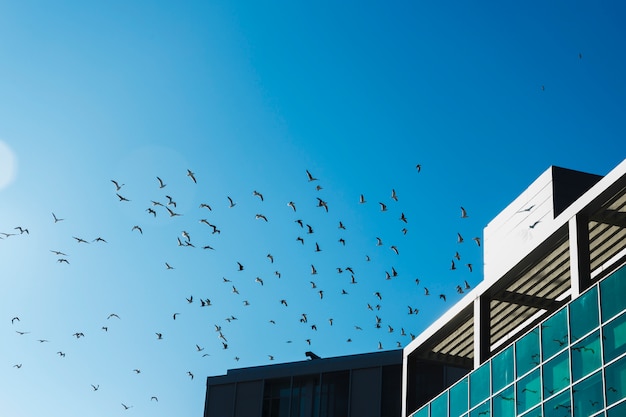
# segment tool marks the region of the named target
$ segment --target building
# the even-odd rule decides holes
[[[403,349],[403,416],[418,417],[468,416],[511,417],[626,416],[626,160],[604,177],[553,167],[549,169],[495,218],[484,230],[484,280],[438,320]],[[444,390],[433,394],[423,388],[423,361],[435,361],[449,365],[455,364],[472,370]]]
[[[204,417],[258,416],[277,417],[401,416],[406,417],[507,417],[626,416],[626,159],[604,177],[552,166],[488,224],[484,231],[484,280],[401,351],[392,351],[233,370],[224,375],[208,378]]]
[[[348,417],[399,417],[401,412],[402,350],[394,350],[322,359],[307,351],[311,360],[281,364],[229,370],[225,376],[208,377],[204,417],[251,417],[255,416],[272,417]]]

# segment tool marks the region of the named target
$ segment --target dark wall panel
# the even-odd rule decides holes
[[[237,384],[236,394],[235,417],[247,417],[260,415],[262,409],[263,391],[263,383],[262,379],[257,381],[242,382]]]
[[[352,371],[351,388],[350,415],[353,417],[380,417],[381,402],[381,368],[371,368],[357,369]]]
[[[235,383],[228,384],[211,386],[207,395],[207,403],[205,409],[205,417],[233,417],[234,402],[235,396]]]

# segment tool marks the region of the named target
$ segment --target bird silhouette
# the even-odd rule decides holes
[[[186,175],[192,179],[194,183],[197,183],[197,181],[195,177],[195,175],[191,170],[187,169],[187,173]]]
[[[157,176],[158,177],[156,177],[159,183],[159,188],[164,188],[166,185],[162,180],[161,178]]]
[[[259,197],[261,201],[264,201],[263,195],[257,191],[255,191],[257,190],[253,191],[253,195]]]
[[[314,181],[318,180],[316,179],[318,178],[314,178],[312,174],[307,170],[306,171],[307,177],[309,182]]]
[[[65,219],[59,218],[57,217],[54,212],[52,212],[53,220],[54,218],[54,223],[56,223],[64,220]]]

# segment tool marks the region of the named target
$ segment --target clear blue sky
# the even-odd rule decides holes
[[[12,2],[0,3],[0,231],[14,236],[0,235],[0,414],[15,417],[49,414],[73,416],[200,416],[204,406],[205,378],[232,368],[302,360],[307,349],[326,357],[402,347],[461,297],[454,289],[466,281],[473,287],[482,279],[482,250],[470,238],[480,237],[487,223],[551,164],[604,175],[625,158],[626,60],[624,53],[626,6],[620,1],[490,2],[340,2],[269,2],[242,5],[231,2]],[[167,194],[176,202],[174,218],[166,211]],[[457,271],[449,268],[455,252],[460,254]],[[352,267],[357,284],[351,284],[347,267]],[[328,203],[328,212],[318,205],[318,197]],[[229,345],[224,350],[216,324]],[[408,315],[408,306],[419,309],[419,315]],[[461,219],[460,206],[466,207],[469,217]],[[212,306],[201,307],[200,300],[209,298]],[[125,185],[117,192],[111,179]],[[393,267],[399,275],[386,280]],[[307,169],[318,181],[307,181]],[[193,170],[197,183],[185,174]],[[201,219],[217,226],[217,233]],[[458,245],[457,232],[466,238]]]

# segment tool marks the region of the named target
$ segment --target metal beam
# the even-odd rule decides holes
[[[551,310],[558,306],[560,303],[554,299],[534,296],[505,290],[492,296],[492,300],[498,301],[541,309]]]
[[[626,228],[626,212],[623,212],[616,210],[607,209],[595,214],[590,217],[590,220],[596,222],[610,225],[615,226],[622,228]]]

